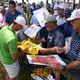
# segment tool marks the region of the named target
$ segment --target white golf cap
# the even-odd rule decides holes
[[[74,10],[69,18],[66,19],[69,21],[70,21],[80,18],[80,9],[75,9],[77,10]]]
[[[59,4],[57,7],[57,9],[63,9],[64,11],[65,8],[63,4]]]
[[[69,4],[65,3],[60,3],[57,5],[57,9],[63,9],[64,10],[69,9]]]
[[[18,24],[22,25],[24,28],[26,25],[26,21],[24,17],[20,15],[19,16],[18,15],[14,21],[15,22]]]
[[[56,16],[54,15],[48,15],[45,20],[45,23],[52,21],[56,21]]]

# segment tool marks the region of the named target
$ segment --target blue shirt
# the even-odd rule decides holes
[[[65,12],[64,16],[67,18],[71,16],[72,10],[66,9]]]
[[[47,43],[48,31],[46,28],[47,27],[42,27],[40,31],[37,33],[37,37],[41,38],[39,39],[44,38],[46,41],[42,43],[42,47],[47,48]]]
[[[58,26],[60,30],[61,30],[65,37],[70,37],[72,35],[73,29],[72,25],[67,22],[63,24],[59,26]]]
[[[68,59],[72,61],[79,60],[80,60],[80,34],[74,33],[72,36],[72,38],[70,48],[69,52],[67,54]]]
[[[39,23],[35,15],[33,15],[31,19],[30,23],[33,24],[39,25]]]
[[[65,43],[65,39],[63,34],[62,33],[59,29],[60,28],[55,28],[57,29],[52,30],[54,31],[48,32],[47,42],[47,46],[48,48],[56,46],[61,47],[63,47]]]
[[[44,27],[39,31],[37,36],[41,37],[39,38],[43,38],[47,41],[42,43],[42,47],[47,48],[53,47],[56,46],[63,47],[65,42],[64,36],[57,27],[55,30],[54,30],[50,32],[48,31],[46,27]]]
[[[33,12],[38,9],[35,8],[37,7],[31,6],[30,11],[33,16],[34,13]]]
[[[5,19],[6,23],[11,24],[14,22],[14,18],[15,20],[17,16],[22,14],[16,10],[15,14],[12,14],[10,11],[5,14]]]

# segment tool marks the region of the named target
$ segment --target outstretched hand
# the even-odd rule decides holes
[[[58,53],[59,54],[64,52],[63,48],[59,47],[56,47],[56,53]]]

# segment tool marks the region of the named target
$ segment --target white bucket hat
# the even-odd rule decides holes
[[[15,22],[18,24],[22,25],[24,28],[26,25],[26,21],[24,17],[20,15],[19,16],[18,15],[14,21]]]
[[[74,10],[69,18],[66,19],[69,21],[70,21],[80,18],[80,9],[75,9],[77,10]]]

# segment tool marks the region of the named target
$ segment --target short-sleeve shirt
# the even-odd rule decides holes
[[[60,28],[57,28],[52,31],[48,32],[47,45],[48,48],[56,46],[61,47],[63,47],[65,43],[65,38],[63,34],[59,29]]]
[[[66,19],[67,18],[58,16],[56,17],[57,23],[58,26],[63,24],[66,23]]]
[[[42,43],[42,47],[47,48],[53,47],[56,46],[63,47],[65,43],[64,35],[63,34],[60,30],[61,29],[57,28],[56,29],[52,31],[48,31],[46,27],[44,27],[39,31],[38,36],[41,38],[43,38],[47,41]]]
[[[80,34],[77,34],[75,31],[72,36],[72,38],[70,48],[69,52],[66,54],[68,59],[72,61],[79,60],[80,60]]]
[[[17,49],[17,38],[13,30],[12,30],[6,26],[7,27],[3,27],[0,31],[0,61],[4,64],[13,64],[15,61],[12,59],[11,54],[14,54],[18,52]]]
[[[10,11],[5,14],[5,22],[9,24],[12,24],[14,22],[14,18],[15,20],[17,16],[22,14],[16,10],[15,14],[12,14]]]
[[[39,32],[38,32],[36,37],[39,37],[40,39],[43,38],[45,39],[45,42],[42,43],[42,47],[47,48],[47,43],[48,31],[46,27],[42,27]]]
[[[61,25],[57,27],[59,27],[59,28],[63,33],[65,37],[70,37],[71,36],[73,32],[73,28],[71,24],[68,22],[65,23]]]

